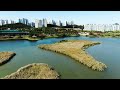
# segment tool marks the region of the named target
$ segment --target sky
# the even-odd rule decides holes
[[[0,11],[0,19],[7,20],[5,19],[18,21],[19,18],[27,18],[31,23],[31,21],[35,22],[35,19],[41,19],[45,18],[49,21],[48,22],[52,20],[58,21],[61,20],[64,24],[66,20],[67,21],[74,21],[75,24],[80,24],[78,25],[85,24],[110,24],[119,23],[120,25],[120,11]]]

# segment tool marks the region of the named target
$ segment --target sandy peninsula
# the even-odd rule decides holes
[[[23,67],[22,67],[16,71],[17,72],[10,74],[12,75],[8,75],[3,78],[0,79],[59,79],[59,74],[51,67],[47,64],[41,63],[32,63],[34,64],[29,64]]]
[[[6,63],[10,60],[11,60],[12,57],[16,55],[15,54],[14,52],[0,52],[0,65],[2,65]]]
[[[85,53],[85,49],[91,46],[95,45],[100,44],[99,42],[95,42],[83,40],[63,40],[54,44],[48,44],[40,45],[39,48],[52,51],[63,54],[69,56],[75,60],[85,65],[94,70],[100,71],[104,71],[107,66],[103,63],[94,59],[93,57],[86,52]]]

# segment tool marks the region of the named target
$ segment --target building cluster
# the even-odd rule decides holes
[[[40,20],[41,19],[36,19],[35,22],[29,22],[29,20],[24,18],[20,19],[19,18],[17,22],[16,22],[12,20],[2,20],[1,18],[0,22],[0,26],[3,25],[7,24],[22,23],[26,25],[27,25],[37,28],[43,27],[47,27],[48,24],[50,24],[58,26],[64,26],[75,25],[73,21],[69,22],[67,21],[63,24],[60,20],[58,21],[51,20],[50,22],[46,21],[48,20],[44,18]],[[117,23],[113,24],[85,24],[84,26],[84,30],[95,31],[113,31],[120,30],[120,25]]]
[[[69,22],[66,21],[66,26],[70,25],[74,25],[74,22],[73,21]]]
[[[40,20],[41,19],[36,19],[35,22],[29,22],[29,20],[25,18],[21,18],[23,19],[18,19],[18,21],[16,22],[12,20],[0,20],[0,27],[1,25],[10,24],[19,23],[23,23],[23,24],[31,26],[37,28],[43,27],[47,27],[47,24],[50,24],[58,26],[63,26],[74,25],[74,22],[73,21],[69,22],[67,20],[65,24],[64,24],[59,20],[60,21],[51,20],[49,23],[46,18],[45,20],[45,18]]]
[[[28,25],[34,27],[35,25],[35,23],[33,22],[29,22],[29,20],[24,18],[23,19],[19,19],[18,22],[18,23],[22,23],[26,25]]]
[[[60,21],[55,21],[53,20],[49,22],[48,23],[47,19],[43,19],[43,20],[36,19],[35,22],[35,26],[36,28],[43,27],[47,27],[47,24],[50,24],[58,26],[63,26],[74,25],[74,22],[73,21],[69,22],[67,22],[67,20],[65,25],[59,20]]]
[[[16,21],[10,20],[11,21],[5,20],[0,20],[0,25],[10,24],[14,24],[15,22]]]
[[[107,31],[113,31],[120,30],[120,25],[118,24],[87,24],[85,25],[84,26],[84,30],[95,31],[104,31],[102,32]]]
[[[35,28],[43,27],[47,27],[47,23],[48,25],[47,19],[40,20],[36,19],[35,22]]]
[[[32,26],[33,28],[35,25],[35,23],[33,22],[29,22],[28,19],[22,18],[24,19],[19,19],[18,22],[11,20],[0,20],[0,26],[8,24],[21,23]]]

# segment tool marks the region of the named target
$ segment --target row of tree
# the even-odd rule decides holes
[[[84,29],[84,25],[71,25],[63,26],[59,26],[51,24],[47,24],[47,27],[54,27],[67,28],[80,28],[82,31]]]
[[[33,28],[31,26],[20,23],[16,23],[14,24],[8,24],[0,26],[0,29],[3,30],[8,28],[12,29],[23,28],[27,28],[28,29]],[[67,28],[80,28],[82,31],[84,29],[84,25],[71,25],[63,26],[59,26],[51,24],[47,24],[47,27],[54,27]]]
[[[82,31],[84,28],[85,27],[81,25],[77,26],[79,25],[76,25],[72,26],[74,25],[64,26],[60,26],[62,27],[54,25],[50,24],[49,23],[47,27],[36,28],[20,23],[16,23],[14,24],[8,24],[1,26],[0,27],[1,30],[4,30],[10,28],[11,29],[15,29],[19,30],[23,32],[29,32],[30,37],[31,36],[36,35],[36,36],[45,37],[45,35],[54,35],[54,34],[58,36],[63,37],[72,35],[76,35],[79,33],[75,30],[72,29],[74,28],[80,28]],[[59,27],[59,29],[53,28],[55,27]],[[70,29],[65,29],[68,28]]]
[[[25,28],[30,29],[31,27],[31,26],[20,23],[16,23],[14,24],[7,24],[0,26],[0,30],[9,29],[7,28],[14,29],[21,28]]]
[[[35,35],[38,36],[42,34],[49,35],[53,35],[62,36],[60,37],[64,36],[77,35],[78,35],[78,32],[76,30],[70,29],[64,29],[60,28],[62,29],[57,29],[49,27],[45,27],[41,28],[36,28],[29,30],[30,37],[31,36]]]

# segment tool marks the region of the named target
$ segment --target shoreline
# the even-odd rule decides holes
[[[47,64],[43,63],[32,63],[34,64],[29,64],[20,68],[15,72],[0,79],[60,79],[60,75],[53,69],[55,68],[53,68]]]
[[[0,41],[4,41],[15,40],[24,40],[33,41],[37,41],[41,39],[32,39],[20,38],[14,39],[16,38],[8,38],[6,39],[0,39]]]
[[[48,36],[44,38],[0,38],[0,41],[4,41],[15,40],[22,40],[35,41],[46,39],[53,38],[65,38],[65,37],[51,36],[50,37]],[[116,37],[110,36],[98,36],[100,35],[96,36],[92,35],[88,35],[83,37],[96,38],[120,38],[120,36],[114,36]],[[68,37],[81,37],[81,35],[79,36],[65,36]]]
[[[66,55],[83,64],[94,70],[100,71],[104,71],[105,67],[106,68],[108,67],[103,63],[96,60],[86,52],[85,51],[84,49],[89,48],[87,47],[93,46],[101,43],[97,42],[95,42],[83,40],[64,40],[59,42],[58,42],[54,44],[45,45],[47,44],[45,44],[38,46],[39,48],[47,50],[52,51]]]
[[[0,52],[0,66],[6,63],[12,59],[16,54],[13,52]]]
[[[113,36],[115,37],[111,36],[99,36],[89,35],[84,37],[96,38],[120,38],[120,36]]]
[[[35,41],[46,39],[53,38],[63,38],[65,37],[53,36],[47,36],[44,38],[33,38],[29,37],[19,38],[0,38],[0,41],[4,41],[15,40],[22,40]],[[77,37],[79,36],[72,35],[70,36],[65,36],[68,37]]]

